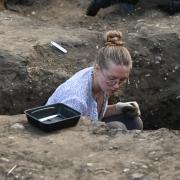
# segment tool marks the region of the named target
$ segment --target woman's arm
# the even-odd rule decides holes
[[[107,109],[104,116],[105,117],[111,116],[117,114],[116,110],[116,106],[114,103],[113,105],[109,105],[108,104]]]
[[[108,105],[107,108],[106,112],[104,117],[106,117],[118,114],[122,114],[134,117],[136,116],[140,116],[141,114],[138,103],[135,101],[131,101],[133,102],[119,102],[115,104],[111,105]]]

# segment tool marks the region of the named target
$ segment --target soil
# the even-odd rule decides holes
[[[180,179],[180,151],[179,138],[180,122],[179,124],[180,113],[179,109],[180,105],[180,50],[180,18],[179,13],[172,16],[160,11],[157,7],[157,1],[139,2],[133,14],[127,14],[122,5],[116,5],[99,11],[97,17],[89,17],[84,14],[90,2],[83,0],[40,0],[30,5],[22,5],[18,4],[12,7],[15,10],[1,10],[0,15],[0,105],[0,142],[0,179],[44,179],[48,180],[61,179],[90,179],[94,180],[107,179],[139,179],[146,180],[151,179],[176,180]],[[75,72],[85,67],[92,65],[96,56],[97,49],[101,46],[101,38],[103,33],[111,29],[120,29],[124,36],[124,40],[133,57],[133,68],[130,78],[130,83],[121,91],[111,98],[110,104],[120,100],[125,101],[137,100],[140,105],[144,127],[144,132],[136,131],[125,132],[118,129],[111,129],[103,123],[91,124],[89,120],[82,117],[77,126],[70,128],[49,133],[42,132],[28,123],[27,119],[23,113],[25,109],[43,105],[56,87]],[[64,54],[51,46],[50,41],[61,43],[63,47],[67,49],[68,53]]]

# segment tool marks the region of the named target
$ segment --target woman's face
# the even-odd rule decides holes
[[[103,91],[109,96],[113,95],[116,92],[127,82],[129,75],[130,72],[130,68],[126,66],[122,65],[119,65],[111,64],[108,69],[103,69],[98,65],[96,66],[97,78],[96,76],[99,86],[101,89]]]

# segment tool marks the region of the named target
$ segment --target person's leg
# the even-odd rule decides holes
[[[119,121],[112,121],[110,122],[106,122],[107,126],[111,129],[118,129],[122,130],[127,131],[127,129],[124,123],[123,123]]]
[[[114,116],[110,116],[106,118],[104,118],[101,120],[107,123],[111,122],[118,121],[124,124],[128,130],[132,130],[136,129],[139,130],[143,130],[143,123],[140,117],[136,117],[132,118],[121,115],[112,115]]]

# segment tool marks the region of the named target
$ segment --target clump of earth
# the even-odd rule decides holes
[[[0,96],[0,123],[1,127],[0,134],[1,143],[0,148],[0,175],[1,179],[80,179],[176,179],[180,177],[179,145],[180,89],[180,48],[180,13],[171,16],[159,10],[155,1],[139,2],[136,7],[136,11],[132,14],[128,14],[121,5],[115,5],[105,9],[101,9],[95,17],[86,16],[86,10],[90,2],[79,0],[56,0],[52,1],[40,0],[27,5],[14,5],[14,11],[8,10],[0,11]],[[104,32],[113,29],[122,31],[126,45],[133,56],[133,69],[130,76],[130,83],[110,99],[110,103],[135,100],[139,103],[144,124],[144,131],[123,132],[117,129],[109,129],[105,124],[101,123],[94,125],[87,119],[82,118],[76,127],[65,129],[50,133],[44,133],[29,124],[23,112],[27,109],[43,105],[56,87],[80,69],[93,65],[97,50],[102,46],[101,39]],[[51,46],[51,40],[60,44],[69,52],[64,53]]]

